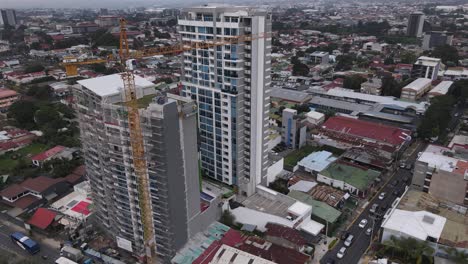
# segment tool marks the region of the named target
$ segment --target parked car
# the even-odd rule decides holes
[[[383,200],[385,198],[385,194],[387,193],[383,192],[381,194],[380,192],[379,198],[378,196],[379,200]]]
[[[345,241],[344,244],[347,248],[348,247],[352,244],[354,236],[353,235],[349,235]]]
[[[362,228],[363,228],[367,225],[368,221],[367,219],[362,219],[359,224],[359,227]]]
[[[346,252],[346,247],[341,247],[337,254],[337,257],[340,259],[342,259],[344,256]]]
[[[376,213],[378,208],[378,204],[376,203],[374,203],[371,208],[370,211],[371,213],[375,214]]]
[[[371,235],[372,231],[372,228],[368,228],[365,232],[366,235]]]
[[[412,164],[407,164],[405,168],[405,169],[410,170],[412,169]]]

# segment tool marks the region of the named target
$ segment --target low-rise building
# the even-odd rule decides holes
[[[314,141],[321,145],[327,145],[342,149],[348,149],[354,147],[365,147],[370,149],[387,159],[392,159],[394,155],[406,147],[411,140],[411,131],[391,126],[380,124],[343,116],[335,116],[330,118],[322,125],[317,134],[312,135]]]
[[[429,145],[421,154],[416,161],[411,186],[413,188],[430,194],[436,198],[448,202],[461,205],[468,205],[468,161],[455,157],[455,153],[450,149],[445,147],[434,145]]]
[[[243,264],[275,264],[278,262],[273,262],[260,257],[253,254],[248,253],[239,249],[225,245],[222,245],[218,250],[215,255],[210,264],[226,264],[230,263]]]
[[[230,210],[235,217],[235,221],[240,224],[253,226],[256,229],[262,232],[266,231],[266,225],[269,223],[273,223],[303,231],[311,235],[316,236],[323,230],[324,225],[311,220],[312,207],[285,195],[259,185],[257,187],[256,193],[242,201],[243,206],[237,207]]]
[[[429,91],[428,96],[430,99],[437,96],[441,96],[446,95],[449,91],[454,82],[451,81],[443,81]]]
[[[18,93],[16,91],[4,88],[0,88],[0,112],[3,112],[7,111],[10,106],[19,99]]]
[[[412,189],[408,189],[402,197],[397,199],[394,204],[394,208],[389,209],[384,216],[382,226],[383,232],[381,238],[383,242],[390,239],[391,236],[400,237],[410,237],[422,241],[426,241],[435,251],[435,255],[441,254],[446,256],[446,250],[449,246],[462,251],[468,251],[468,227],[466,224],[466,207],[457,206],[438,199],[427,193]]]
[[[316,51],[312,53],[307,55],[306,54],[307,59],[311,61],[314,64],[328,64],[329,62],[329,54],[328,52],[320,51]]]
[[[385,43],[368,42],[363,45],[363,50],[368,51],[385,52],[387,52],[389,48],[389,45]]]
[[[449,80],[453,81],[458,80],[468,79],[468,68],[459,67],[455,67],[453,68],[448,68],[443,74],[443,79],[445,80]]]
[[[376,180],[379,176],[380,172],[361,166],[351,163],[340,160],[331,164],[325,169],[318,173],[317,177],[317,181],[334,187],[342,190],[347,191],[351,194],[361,197],[365,197],[368,193],[368,189],[374,185]]]
[[[381,79],[375,78],[370,78],[369,80],[361,84],[361,93],[363,93],[375,95],[380,95],[381,93],[382,83]]]
[[[325,114],[315,111],[311,111],[306,114],[306,119],[307,123],[308,123],[312,125],[318,125],[322,124],[325,120]]]
[[[47,76],[45,72],[43,71],[39,71],[41,72],[25,73],[16,72],[6,73],[4,75],[5,79],[13,82],[17,84],[16,85],[29,83],[35,80],[41,79],[46,77]]]
[[[42,166],[43,163],[52,159],[57,158],[72,159],[74,150],[63,146],[56,146],[44,152],[37,154],[30,158],[34,166]]]
[[[318,173],[323,170],[327,167],[332,163],[337,160],[337,157],[333,157],[333,153],[326,151],[318,151],[320,152],[316,152],[312,153],[304,158],[298,162],[299,167],[306,171],[316,175]]]
[[[419,78],[402,88],[401,99],[407,99],[405,100],[415,101],[419,99],[431,89],[432,85],[432,80],[427,78]]]

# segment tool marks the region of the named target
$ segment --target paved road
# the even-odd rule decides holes
[[[0,212],[0,251],[6,251],[10,253],[15,254],[22,257],[28,258],[32,258],[38,260],[38,263],[42,263],[46,264],[51,263],[55,263],[55,260],[60,257],[58,248],[53,248],[46,244],[40,241],[36,241],[41,245],[41,251],[38,253],[32,256],[27,252],[23,250],[18,246],[11,241],[9,235],[16,231],[26,232],[22,226],[19,226],[12,222],[5,216]],[[42,259],[43,254],[44,255],[48,256],[47,260]]]
[[[375,237],[378,236],[379,231],[382,220],[381,216],[390,208],[395,199],[403,193],[407,185],[410,185],[412,174],[410,170],[398,168],[384,186],[381,192],[386,192],[384,199],[380,200],[377,194],[369,203],[355,222],[351,225],[347,231],[354,236],[351,246],[347,248],[344,256],[341,260],[337,258],[337,253],[344,245],[344,241],[340,240],[334,247],[333,249],[327,252],[320,262],[321,264],[332,263],[353,264],[358,263],[361,257],[369,246],[370,245],[371,235]],[[426,144],[421,144],[408,153],[407,163],[413,164],[417,157],[417,153],[421,151],[425,148]],[[379,205],[378,214],[380,217],[370,213],[370,209],[375,202]],[[359,227],[359,224],[362,219],[366,219],[368,222],[364,228]],[[374,227],[372,234],[367,236],[366,229]],[[399,194],[393,194],[396,190]],[[406,183],[404,180],[405,176],[407,179]],[[382,208],[388,208],[383,210]]]

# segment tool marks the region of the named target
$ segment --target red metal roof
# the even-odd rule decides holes
[[[232,229],[229,229],[219,241],[215,241],[196,259],[191,263],[194,264],[209,264],[213,258],[220,247],[224,244],[233,247],[238,244],[242,243],[244,239],[243,238],[240,232]]]
[[[17,207],[23,209],[28,208],[33,204],[41,200],[41,199],[38,198],[32,195],[27,195],[19,199],[12,203],[6,203],[14,207]]]
[[[347,117],[341,116],[336,116],[328,119],[322,126],[323,129],[335,131],[340,133],[354,136],[369,139],[373,139],[380,142],[384,142],[391,145],[397,146],[402,144],[405,140],[405,135],[411,135],[410,131],[391,126],[379,124]]]
[[[43,161],[58,154],[60,152],[64,150],[66,148],[63,146],[56,146],[44,152],[38,154],[32,157],[31,160]]]
[[[39,193],[41,193],[45,191],[53,185],[63,181],[66,179],[62,178],[59,178],[55,179],[43,176],[41,176],[34,178],[30,178],[21,183],[22,184],[20,185],[26,189]]]
[[[269,236],[281,238],[286,240],[298,246],[304,246],[306,243],[305,239],[302,237],[298,231],[292,228],[291,228],[277,224],[271,223],[267,223],[266,228],[267,228],[266,235]]]
[[[52,224],[57,214],[56,212],[49,210],[45,208],[38,208],[35,212],[31,219],[27,222],[30,224],[44,230],[45,229],[51,224]]]
[[[0,194],[3,197],[9,198],[10,199],[26,191],[21,185],[17,184],[13,184],[9,186],[1,191]]]

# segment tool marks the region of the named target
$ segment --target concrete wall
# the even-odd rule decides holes
[[[465,197],[467,190],[468,181],[464,180],[464,175],[443,171],[441,170],[433,174],[431,180],[429,188],[429,193],[436,198],[454,203],[461,205],[465,204]]]
[[[424,162],[416,161],[414,167],[413,177],[412,180],[411,187],[417,190],[422,191],[424,187],[425,184],[424,184],[426,176],[426,172],[428,172],[429,168],[428,169],[428,164]]]
[[[189,225],[189,236],[192,236],[199,232],[204,230],[215,221],[220,220],[222,213],[222,198],[218,197],[211,201],[211,205],[204,211],[200,213],[190,220]]]
[[[268,167],[267,176],[267,185],[268,185],[275,180],[278,175],[282,172],[284,165],[284,158],[281,158],[281,159],[270,165],[270,167]]]
[[[357,195],[359,194],[359,190],[353,186],[346,183],[345,182],[329,178],[319,173],[317,176],[317,181],[331,186],[342,190],[349,191],[349,192]]]

